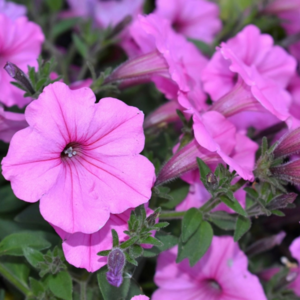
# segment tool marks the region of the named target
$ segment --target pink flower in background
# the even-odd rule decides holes
[[[210,247],[206,253],[194,267],[190,267],[187,259],[177,264],[176,265],[177,246],[159,255],[157,265],[154,281],[159,288],[153,293],[152,300],[163,300],[170,299],[174,300],[191,299],[220,300],[267,300],[258,278],[250,273],[247,268],[248,263],[247,258],[244,253],[240,250],[238,244],[234,242],[232,237],[217,237],[215,236]]]
[[[93,18],[96,22],[99,27],[105,28],[111,25],[115,25],[121,21],[127,16],[131,16],[134,18],[140,13],[142,13],[143,3],[144,5],[144,0],[132,0],[112,1],[90,0],[80,0],[82,1],[74,0],[68,0],[68,3],[71,9],[69,16],[76,16],[89,17]]]
[[[124,86],[144,82],[154,81],[158,89],[165,94],[168,99],[176,100],[179,92],[188,93],[192,91],[197,93],[197,108],[204,106],[206,98],[201,85],[201,72],[207,63],[207,59],[203,56],[193,44],[189,42],[182,36],[173,31],[168,21],[155,14],[145,16],[139,15],[136,21],[130,26],[129,30],[131,38],[135,46],[135,50],[131,50],[129,54],[131,58],[112,73],[110,80],[119,82]]]
[[[298,296],[300,296],[300,266],[297,267],[299,268],[291,269],[291,273],[297,273],[297,277],[296,278],[289,286],[290,289],[294,290],[295,294]],[[289,249],[293,257],[297,260],[299,266],[300,262],[300,237],[299,237],[294,240]]]
[[[129,209],[120,214],[111,214],[105,225],[101,229],[94,233],[90,234],[86,234],[78,232],[72,234],[66,232],[58,227],[54,226],[54,228],[63,241],[62,247],[67,261],[76,267],[85,269],[90,272],[94,272],[107,264],[107,257],[99,256],[98,257],[97,252],[113,249],[111,230],[114,229],[118,234],[120,243],[128,239],[128,235],[124,234],[124,230],[128,230],[128,223],[132,209]],[[147,216],[151,214],[153,210],[147,209]]]
[[[3,141],[8,143],[16,132],[27,127],[28,125],[25,119],[25,118],[24,114],[4,111],[3,107],[1,105],[0,108],[0,139]]]
[[[140,295],[136,296],[134,296],[134,297],[130,299],[132,300],[149,300],[150,298],[144,295]]]
[[[221,29],[222,24],[219,18],[219,6],[209,1],[201,0],[176,0],[172,1],[166,0],[156,0],[156,9],[155,13],[169,20],[176,31],[190,38],[201,40],[207,43],[211,43],[214,37]]]
[[[293,75],[295,74],[296,66],[296,60],[282,48],[278,46],[274,46],[273,38],[267,34],[261,34],[258,28],[253,25],[248,25],[239,33],[233,38],[229,39],[226,43],[222,43],[221,50],[215,53],[203,72],[204,87],[205,91],[209,93],[212,99],[216,101],[233,89],[236,83],[236,74],[237,70],[233,70],[233,62],[228,61],[229,57],[224,52],[224,48],[229,49],[243,65],[251,69],[254,68],[263,78],[272,79],[280,88],[286,88]]]
[[[242,134],[237,132],[235,126],[223,116],[219,112],[211,111],[203,114],[204,115],[195,114],[193,127],[195,139],[175,153],[166,163],[159,172],[156,183],[158,185],[178,177],[182,176],[184,180],[191,184],[195,183],[198,179],[198,167],[196,159],[198,157],[202,159],[205,163],[209,165],[212,170],[220,163],[224,163],[229,165],[231,171],[236,170],[237,174],[246,180],[253,180],[253,171],[255,155],[258,145]],[[187,174],[187,177],[183,176],[185,173],[196,170],[193,174]]]
[[[0,13],[0,79],[1,83],[0,90],[0,102],[4,103],[7,106],[17,105],[22,107],[29,103],[32,99],[23,97],[24,92],[9,83],[13,81],[4,69],[6,62],[9,61],[16,65],[26,73],[28,64],[29,65],[37,68],[37,59],[41,51],[41,47],[44,40],[44,36],[39,26],[33,23],[28,21],[26,17],[21,17],[14,21],[5,15]]]
[[[198,170],[196,170],[183,175],[182,179],[191,185],[187,196],[176,208],[177,211],[187,210],[193,207],[198,208],[211,198],[211,194],[207,191],[203,184],[200,180],[200,175]],[[237,132],[235,137],[236,143],[234,149],[230,155],[234,161],[245,167],[249,170],[253,170],[255,165],[255,154],[258,148],[258,145],[252,141],[244,134]],[[246,193],[243,189],[239,189],[234,195],[239,202],[245,207],[245,197]],[[214,210],[224,210],[229,212],[233,212],[225,204],[221,204]],[[212,171],[214,171],[216,166],[215,164],[210,165],[208,160],[208,164]],[[233,185],[238,178],[233,181]]]
[[[25,16],[27,12],[27,10],[26,6],[17,4],[16,3],[4,0],[0,0],[0,14],[4,14],[10,18],[10,19],[14,20],[22,16]]]
[[[105,98],[95,105],[95,96],[89,88],[70,90],[65,84],[58,82],[46,87],[38,100],[31,103],[26,110],[25,114],[29,127],[16,133],[11,142],[7,156],[2,161],[3,174],[6,179],[11,181],[12,188],[17,197],[28,202],[37,202],[40,198],[40,209],[43,216],[48,222],[70,233],[78,232],[87,233],[94,233],[104,226],[109,218],[111,213],[118,214],[147,202],[151,196],[151,190],[155,176],[153,165],[144,157],[139,154],[144,146],[143,119],[143,113],[136,108],[128,106],[119,100],[112,98]]]

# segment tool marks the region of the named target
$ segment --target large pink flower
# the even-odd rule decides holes
[[[13,20],[14,20],[22,16],[25,16],[27,12],[27,10],[26,6],[17,4],[13,2],[11,2],[4,0],[0,0],[0,13],[2,13],[6,15]]]
[[[70,90],[65,84],[58,82],[45,88],[38,100],[31,103],[27,108],[25,114],[29,127],[16,133],[13,138],[7,155],[2,162],[4,178],[11,181],[13,191],[17,197],[25,201],[32,202],[40,201],[40,209],[43,216],[48,222],[70,233],[78,232],[87,233],[93,233],[102,228],[109,218],[110,213],[119,214],[126,210],[147,202],[151,195],[151,189],[154,178],[154,167],[147,159],[139,154],[144,147],[143,118],[143,113],[134,107],[130,107],[115,98],[105,98],[95,105],[95,96],[89,88]]]
[[[10,142],[11,139],[14,134],[18,131],[28,126],[27,122],[26,122],[24,114],[4,111],[3,107],[1,105],[0,107],[0,139],[5,142]]]
[[[135,46],[135,51],[127,51],[131,59],[115,70],[111,76],[111,80],[119,81],[124,85],[131,85],[137,83],[146,82],[151,80],[154,81],[158,89],[164,93],[168,99],[177,99],[179,91],[183,93],[193,93],[197,99],[198,108],[203,106],[206,97],[202,89],[201,80],[201,72],[207,63],[207,59],[203,56],[193,44],[189,42],[182,36],[174,32],[167,20],[155,14],[145,16],[139,15],[136,21],[130,26],[129,30],[132,41]],[[183,106],[189,109],[190,104],[186,107],[186,102]]]
[[[250,273],[247,269],[248,262],[246,256],[239,248],[238,244],[234,242],[232,237],[214,237],[211,246],[207,252],[194,267],[190,267],[187,259],[176,265],[177,246],[159,255],[158,259],[156,272],[154,280],[159,287],[152,296],[152,300],[161,300],[170,299],[174,300],[191,299],[220,300],[267,300],[258,278]]]
[[[156,0],[156,13],[169,20],[176,31],[188,37],[210,43],[213,41],[214,35],[220,31],[222,24],[220,19],[218,18],[219,14],[219,10],[218,5],[204,0],[177,0],[173,1],[165,0]]]
[[[282,48],[278,46],[274,46],[273,38],[267,34],[261,34],[258,28],[253,25],[248,25],[239,33],[233,38],[222,44],[222,49],[225,47],[231,50],[239,61],[248,67],[253,68],[264,78],[272,79],[277,85],[283,88],[286,88],[296,69],[296,60],[291,56]],[[208,92],[213,100],[217,100],[232,90],[236,82],[236,71],[229,67],[232,65],[222,50],[215,53],[203,72],[204,88],[206,92]]]
[[[1,84],[0,89],[0,101],[8,106],[17,105],[21,107],[29,103],[31,99],[23,97],[24,92],[11,84],[12,79],[3,68],[8,60],[9,61],[15,64],[27,74],[27,65],[37,67],[37,59],[41,51],[41,46],[44,40],[44,36],[39,26],[33,23],[28,21],[26,17],[21,17],[14,21],[5,15],[0,13],[0,80]]]
[[[299,237],[294,240],[289,249],[293,257],[297,260],[298,264],[300,264],[300,237]],[[291,272],[293,272],[297,273],[297,277],[296,278],[289,286],[289,288],[293,289],[296,295],[300,296],[300,267],[299,265],[297,269],[292,269]]]
[[[86,234],[79,232],[71,234],[66,232],[58,227],[54,226],[54,228],[63,241],[62,247],[67,261],[71,264],[78,268],[84,268],[90,272],[95,272],[103,266],[107,264],[107,257],[99,256],[96,254],[101,251],[109,250],[113,247],[111,230],[114,229],[118,234],[120,243],[128,239],[128,235],[123,232],[128,229],[128,223],[132,209],[129,209],[120,214],[111,214],[109,219],[106,223],[103,228],[92,234]],[[147,216],[154,212],[148,208],[147,212]]]
[[[140,13],[142,13],[142,9],[144,0],[132,0],[112,1],[90,0],[68,0],[68,3],[71,9],[70,15],[76,16],[91,17],[96,21],[97,25],[103,28],[107,27],[110,25],[115,25],[119,22],[123,20],[127,16],[131,16],[135,17]]]

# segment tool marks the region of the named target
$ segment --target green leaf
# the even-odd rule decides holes
[[[27,206],[27,203],[18,199],[14,194],[10,186],[8,185],[4,186],[0,189],[0,198],[1,200],[0,213],[5,213],[12,212],[19,209],[24,207]]]
[[[33,67],[28,67],[28,75],[32,85],[35,86],[36,82],[36,77],[35,68]]]
[[[268,149],[268,141],[266,137],[264,137],[262,138],[261,151],[261,155],[264,155]]]
[[[185,214],[182,221],[182,226],[181,239],[184,243],[185,242],[190,238],[200,225],[202,221],[202,215],[201,213],[198,209],[194,208],[190,208]]]
[[[113,248],[115,247],[119,247],[119,238],[117,233],[113,228],[111,231],[113,239]]]
[[[35,232],[18,232],[20,233],[15,233],[8,236],[3,239],[0,243],[0,255],[4,255],[23,256],[23,250],[25,247],[29,247],[37,250],[41,250],[49,248],[51,245],[49,242]]]
[[[55,38],[65,32],[69,30],[75,26],[78,22],[81,19],[77,18],[71,18],[69,19],[65,19],[61,21],[56,24],[55,24],[51,30],[51,35],[54,39]]]
[[[45,1],[47,5],[53,13],[58,11],[61,10],[61,9],[63,5],[63,0],[47,0]]]
[[[248,187],[244,188],[244,189],[252,198],[256,200],[259,196],[258,192],[252,188]]]
[[[272,213],[273,214],[280,217],[285,217],[285,215],[282,211],[278,210],[273,210],[271,211]]]
[[[225,195],[221,195],[220,198],[220,200],[226,204],[229,207],[239,214],[246,217],[247,215],[245,211],[237,200],[234,197],[234,202]]]
[[[150,249],[144,249],[144,253],[143,256],[146,257],[153,257],[164,251],[169,249],[178,244],[178,238],[163,231],[160,231],[156,233],[155,237],[163,243],[163,246],[157,247],[153,247]]]
[[[129,230],[132,231],[134,227],[134,225],[137,221],[136,215],[135,215],[134,211],[131,211],[130,218],[128,222]]]
[[[156,224],[155,223],[152,227],[151,225],[151,230],[153,228],[154,231],[156,228],[156,230],[167,227],[169,224],[168,222],[161,222]]]
[[[111,251],[112,250],[103,250],[105,251],[101,251],[97,253],[97,255],[102,256],[108,256]]]
[[[27,88],[26,90],[22,85],[17,82],[12,81],[12,82],[9,83],[24,91],[27,92]]]
[[[203,41],[190,38],[188,40],[192,42],[202,53],[207,55],[210,56],[212,55],[215,49],[214,49],[210,46],[204,42]]]
[[[120,287],[118,288],[117,288],[113,286],[108,283],[106,277],[106,275],[107,271],[108,273],[107,266],[103,266],[97,273],[98,284],[104,300],[121,300],[126,299],[127,295],[128,294],[131,281],[129,278],[124,278],[122,283]]]
[[[86,45],[77,34],[72,34],[72,36],[73,42],[76,48],[82,57],[85,58],[87,57],[88,49]]]
[[[41,281],[37,281],[36,279],[30,277],[29,280],[31,289],[35,296],[41,296],[46,290],[46,288]]]
[[[41,89],[46,83],[48,79],[49,78],[43,78],[41,79],[36,83],[35,88],[36,91],[40,91]]]
[[[197,157],[198,168],[199,168],[200,173],[201,177],[200,178],[202,182],[205,186],[207,185],[206,178],[209,173],[211,173],[211,171],[209,167],[204,163],[204,161]]]
[[[178,248],[178,254],[176,262],[181,262],[183,259],[188,258],[190,263],[190,266],[194,266],[201,258],[206,252],[211,244],[213,236],[213,230],[211,226],[207,221],[203,221],[196,231],[186,243],[184,243],[180,240]]]
[[[139,237],[138,236],[134,236],[136,237],[133,237],[122,243],[120,246],[121,249],[125,249],[131,246],[135,243],[136,243]]]
[[[143,224],[146,219],[146,213],[144,205],[141,205],[135,208],[135,213],[137,218],[141,225],[142,224]]]
[[[67,300],[72,300],[72,280],[70,275],[67,271],[63,271],[55,275],[49,275],[48,283],[49,287],[49,288],[54,295],[62,299]]]
[[[234,230],[236,226],[237,215],[230,214],[224,211],[216,211],[208,214],[208,220],[217,226],[221,229],[226,230]]]
[[[242,217],[244,216],[239,216],[236,223],[236,228],[234,234],[234,241],[237,242],[251,227],[251,220],[248,218]]]
[[[125,254],[126,261],[135,266],[138,266],[138,263],[128,252],[124,252],[124,256]]]
[[[141,241],[142,244],[148,244],[160,247],[163,246],[163,243],[157,239],[151,236],[150,236],[146,238]]]
[[[129,247],[129,252],[132,257],[136,258],[142,256],[143,252],[143,248],[139,245],[133,245],[130,249]]]
[[[44,261],[44,257],[42,253],[40,251],[33,249],[29,247],[24,247],[23,250],[24,255],[27,260],[32,266],[36,268],[37,267],[39,263]]]

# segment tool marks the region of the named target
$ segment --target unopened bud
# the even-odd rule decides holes
[[[169,78],[168,65],[164,57],[157,51],[152,51],[154,52],[147,53],[128,60],[115,69],[110,76],[105,79],[105,84],[112,83],[118,83],[119,87],[123,88],[134,85],[143,83],[150,82],[153,76],[157,75]]]
[[[300,159],[299,159],[274,167],[270,168],[270,170],[274,177],[280,180],[283,180],[292,183],[296,185],[300,185]]]
[[[29,80],[24,72],[14,64],[8,61],[4,67],[4,68],[8,74],[8,75],[14,79],[26,89],[30,94],[34,94],[35,92]]]
[[[208,173],[210,174],[207,174],[206,179],[206,181],[210,189],[215,190],[217,188],[218,184],[218,180],[216,176],[212,173]]]
[[[152,227],[154,224],[155,226],[156,220],[159,216],[160,212],[160,209],[157,209],[155,212],[146,218],[147,223],[149,227]]]
[[[118,287],[122,284],[123,278],[123,271],[125,264],[126,261],[125,256],[122,250],[118,248],[114,248],[109,254],[107,263],[108,271],[106,274],[107,279],[109,283],[110,284],[114,286]]]
[[[287,194],[283,194],[276,197],[269,203],[267,204],[266,208],[269,210],[276,210],[280,209],[285,208],[290,204],[294,202],[297,197],[297,194],[295,193],[289,193]]]
[[[298,128],[289,133],[280,140],[273,153],[275,158],[286,157],[300,152],[300,128]]]
[[[146,118],[144,124],[144,128],[147,129],[154,127],[163,127],[168,124],[177,121],[181,120],[180,119],[176,111],[176,110],[180,108],[179,104],[175,101],[169,101],[161,106],[149,115]]]

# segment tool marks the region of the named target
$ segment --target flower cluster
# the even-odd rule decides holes
[[[133,0],[36,1],[28,7],[4,0],[0,0],[0,110],[1,168],[0,193],[8,204],[6,208],[0,208],[0,227],[3,213],[8,215],[3,224],[11,222],[14,226],[0,235],[0,275],[11,281],[10,266],[2,265],[1,255],[22,256],[26,261],[21,268],[34,268],[28,284],[19,279],[12,282],[28,299],[69,299],[80,290],[81,299],[113,299],[152,300],[172,299],[251,300],[297,299],[299,295],[299,266],[285,258],[281,260],[282,266],[266,270],[266,265],[281,256],[276,254],[265,262],[253,257],[281,244],[287,254],[286,240],[292,241],[290,258],[300,263],[300,241],[289,226],[280,227],[277,217],[284,217],[287,208],[296,208],[298,188],[290,185],[300,185],[300,90],[299,57],[300,2],[295,0],[258,1],[250,5],[203,0],[156,0],[154,7],[151,1]],[[145,258],[158,256],[155,275],[142,271],[153,263]],[[144,283],[146,297],[134,281],[140,278]],[[299,221],[295,209],[286,222]],[[240,16],[230,16],[231,10],[240,8]],[[16,233],[19,222],[27,231]],[[158,223],[157,218],[173,221]]]

